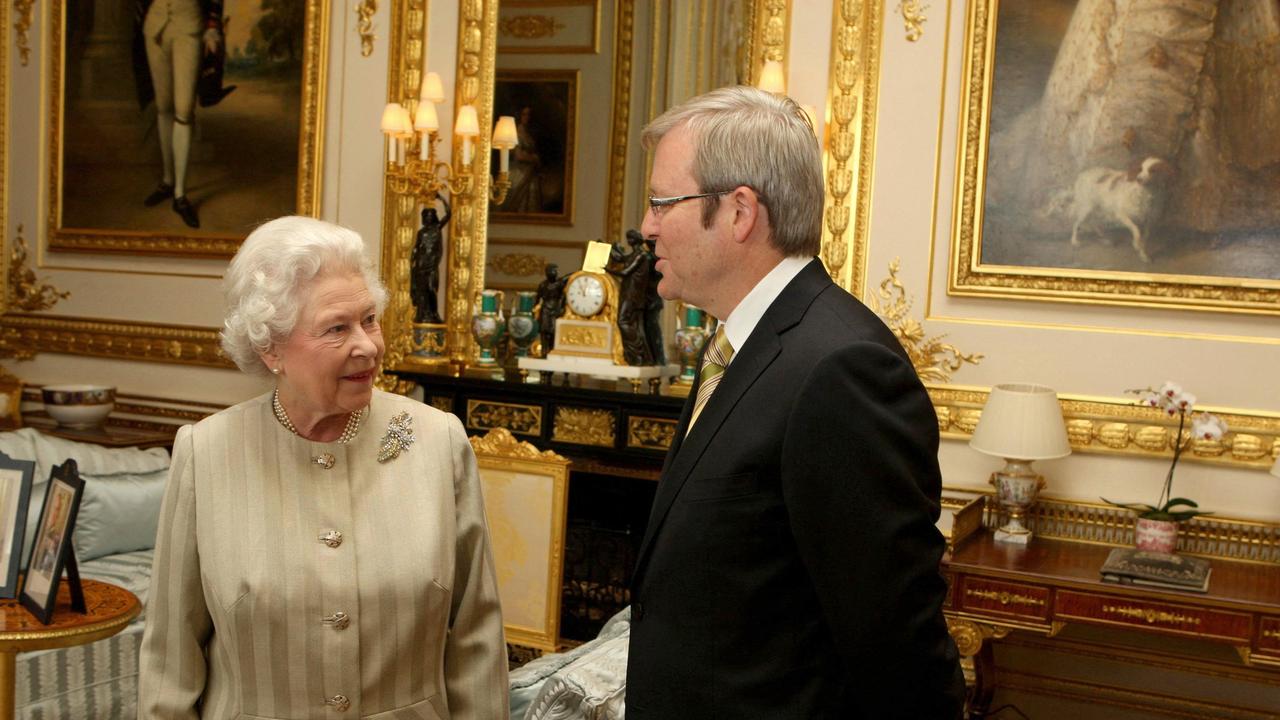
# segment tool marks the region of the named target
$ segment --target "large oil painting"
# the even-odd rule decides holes
[[[510,174],[511,186],[503,203],[492,208],[490,221],[498,223],[543,224],[571,224],[573,220],[574,148],[576,128],[578,72],[574,70],[499,70],[495,75],[494,116],[509,115],[516,119],[518,143],[510,154]],[[491,167],[499,167],[496,158]]]
[[[53,72],[52,113],[50,244],[56,250],[168,254],[227,255],[258,222],[286,213],[315,214],[323,95],[321,84],[326,4],[318,0],[70,0],[56,4],[55,50],[61,59],[60,72]]]
[[[1280,6],[1254,0],[1133,0],[1122,5],[1108,0],[978,0],[970,8],[966,71],[966,112],[962,123],[961,214],[953,257],[952,291],[961,294],[996,294],[1174,305],[1251,312],[1280,312],[1280,133],[1275,131],[1280,105]]]

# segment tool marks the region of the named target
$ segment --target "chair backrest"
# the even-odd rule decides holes
[[[501,600],[507,643],[554,652],[558,644],[567,508],[568,477],[570,461],[552,451],[540,451],[530,443],[516,440],[507,429],[493,429],[484,437],[472,437],[471,442],[477,457]]]

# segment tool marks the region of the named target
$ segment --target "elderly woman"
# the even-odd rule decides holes
[[[274,378],[274,390],[179,430],[161,514],[140,664],[140,718],[269,718],[490,719],[508,716],[506,656],[502,624],[475,459],[458,419],[412,400],[373,389],[385,347],[377,320],[387,294],[366,260],[358,234],[316,219],[287,217],[268,222],[249,235],[228,269],[225,284],[228,306],[222,347],[242,370]]]

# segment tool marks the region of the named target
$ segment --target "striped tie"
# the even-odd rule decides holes
[[[734,351],[725,333],[723,323],[715,331],[712,343],[705,353],[700,371],[700,383],[695,400],[695,404],[689,425],[690,431],[722,377],[728,364],[732,358]]]

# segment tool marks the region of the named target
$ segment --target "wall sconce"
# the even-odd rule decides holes
[[[479,133],[476,109],[471,104],[459,107],[453,131],[454,135],[462,139],[461,163],[455,167],[439,160],[437,150],[440,137],[436,103],[443,102],[446,96],[438,73],[427,72],[423,80],[418,98],[406,108],[399,103],[388,103],[382,113],[381,129],[387,139],[387,176],[394,192],[413,196],[423,203],[430,203],[440,193],[447,190],[452,196],[472,193],[475,178],[471,167],[474,153],[473,140]],[[493,147],[499,149],[501,171],[490,186],[489,199],[498,205],[503,201],[510,186],[508,167],[510,150],[514,147],[514,117],[502,116],[496,124]],[[511,126],[510,141],[506,135],[498,136],[505,123]]]
[[[1032,384],[1001,384],[992,389],[969,445],[980,452],[1005,459],[1006,467],[992,474],[990,481],[996,488],[998,504],[1008,513],[1009,521],[995,532],[995,541],[1026,545],[1033,534],[1022,522],[1026,512],[1034,505],[1038,493],[1045,484],[1044,478],[1032,470],[1031,463],[1036,460],[1056,459],[1069,455],[1071,451],[1060,406],[1055,391],[1048,387]]]

